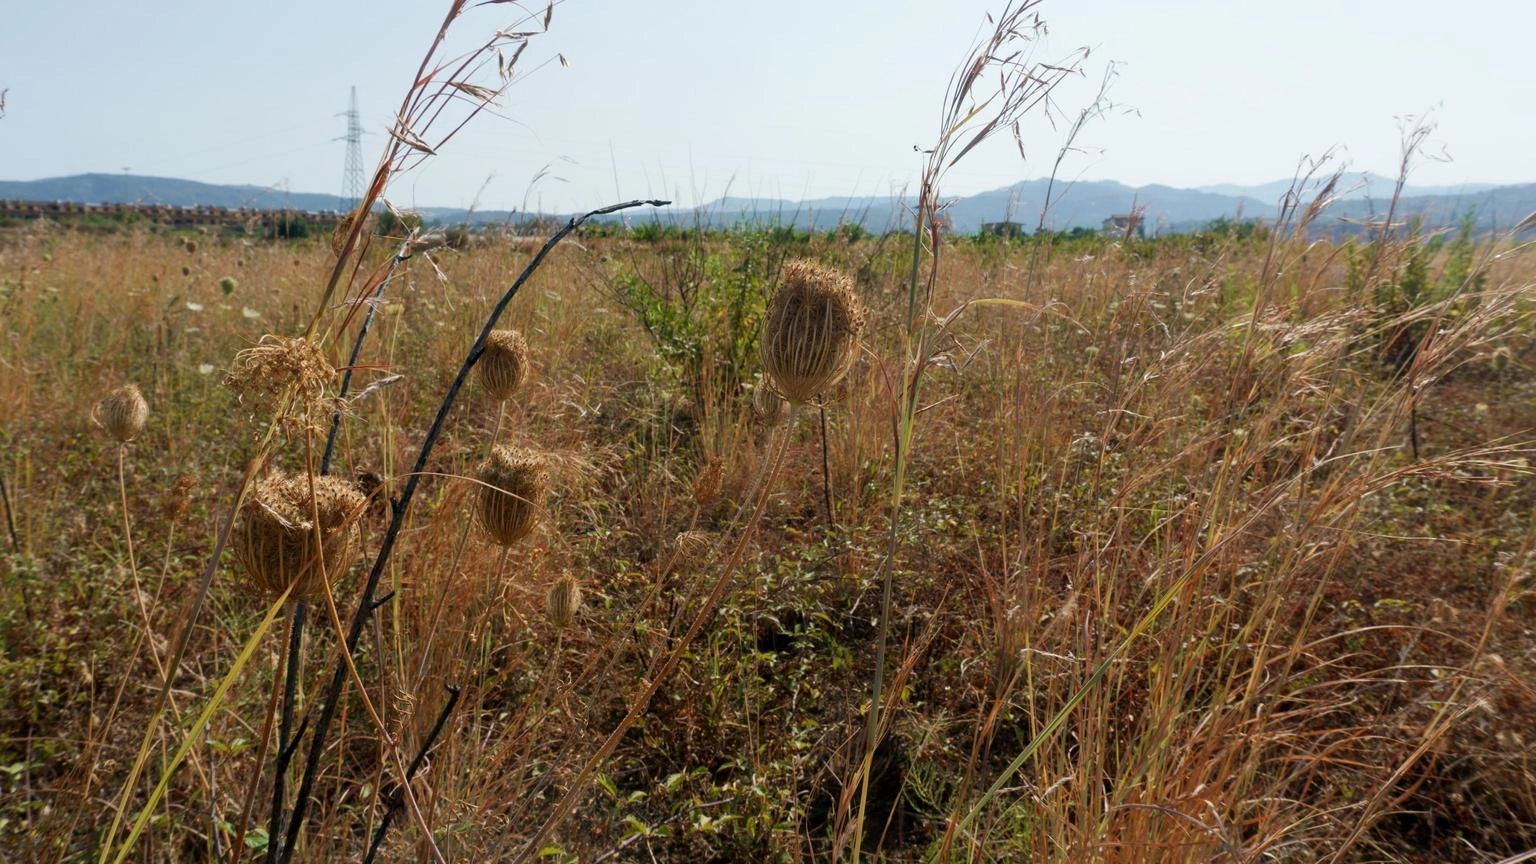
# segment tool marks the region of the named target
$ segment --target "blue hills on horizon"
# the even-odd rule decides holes
[[[1106,218],[1142,207],[1148,232],[1195,230],[1216,219],[1275,219],[1281,198],[1293,184],[1286,180],[1254,185],[1218,184],[1189,189],[1162,185],[1131,186],[1114,181],[1054,182],[1038,179],[951,200],[946,209],[954,232],[973,233],[986,223],[1012,221],[1031,231],[1041,223],[1040,213],[1049,192],[1051,204],[1043,224],[1049,229],[1099,228]],[[0,200],[59,201],[94,204],[111,203],[314,211],[335,211],[340,203],[339,196],[242,185],[221,185],[174,178],[95,173],[27,181],[0,181]],[[905,225],[910,207],[900,196],[830,197],[800,201],[727,197],[696,207],[666,208],[628,217],[628,221],[655,220],[670,224],[713,227],[785,225],[801,230],[828,230],[849,222],[877,232]],[[1426,228],[1449,227],[1473,211],[1480,231],[1510,226],[1536,210],[1536,183],[1507,185],[1405,186],[1397,211],[1403,219],[1422,217]],[[1370,173],[1346,173],[1325,218],[1337,226],[1384,215],[1396,181]],[[542,215],[512,211],[471,211],[463,208],[419,207],[431,221],[442,224],[491,224],[525,221]]]

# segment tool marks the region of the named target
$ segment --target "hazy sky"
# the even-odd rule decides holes
[[[484,208],[577,209],[635,196],[676,196],[682,204],[733,195],[788,198],[883,194],[912,181],[919,167],[912,147],[932,143],[947,80],[1000,2],[885,0],[566,0],[556,6],[550,32],[533,40],[498,116],[484,116],[389,193],[400,205],[466,205],[479,195]],[[1439,127],[1431,142],[1453,161],[1420,160],[1411,177],[1415,183],[1536,182],[1536,73],[1529,64],[1536,3],[1525,0],[1289,0],[1045,0],[1037,10],[1051,27],[1041,60],[1092,48],[1085,76],[1057,94],[1067,115],[1089,102],[1108,60],[1122,64],[1110,97],[1129,109],[1088,126],[1065,169],[1069,176],[1185,186],[1225,182],[1256,183],[1289,176],[1299,158],[1337,146],[1354,169],[1395,172],[1400,137],[1397,116],[1433,111]],[[121,171],[318,192],[340,191],[347,87],[357,84],[370,170],[385,142],[387,123],[448,4],[423,0],[214,2],[91,0],[69,3],[15,1],[0,17],[0,88],[8,89],[6,116],[0,120],[0,180]],[[1062,138],[1043,119],[1026,127],[1026,159],[1007,140],[974,152],[949,174],[944,193],[968,194],[1047,174]],[[480,8],[457,25],[458,45],[467,45],[518,19],[514,6]]]

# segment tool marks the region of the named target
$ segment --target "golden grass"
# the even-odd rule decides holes
[[[1488,279],[1415,309],[1388,309],[1349,291],[1342,245],[1216,239],[1080,243],[1046,253],[1028,281],[1029,247],[945,239],[931,304],[942,312],[988,297],[1014,303],[970,308],[923,387],[896,595],[886,734],[873,769],[864,850],[917,861],[948,847],[957,860],[1120,861],[1481,861],[1536,847],[1532,556],[1530,251],[1505,249],[1479,261]],[[432,728],[450,683],[466,694],[412,792],[435,843],[450,860],[504,860],[528,838],[664,659],[710,585],[690,567],[743,529],[737,517],[775,434],[787,435],[786,463],[724,603],[552,840],[573,856],[672,860],[825,860],[835,846],[839,804],[858,759],[892,459],[890,372],[906,307],[905,260],[873,242],[797,241],[793,253],[855,274],[870,317],[866,345],[828,412],[827,442],[836,529],[822,515],[819,426],[762,431],[749,397],[681,412],[690,392],[609,290],[610,261],[660,274],[667,248],[598,237],[558,250],[503,322],[539,345],[541,373],[508,408],[513,444],[565,455],[538,532],[512,548],[461,537],[498,407],[468,398],[453,413],[384,586],[393,591],[357,662],[382,730],[353,696],[322,776],[303,860],[356,860],[397,772]],[[42,229],[1,233],[0,460],[17,536],[0,566],[6,671],[0,764],[17,766],[0,799],[0,848],[18,859],[71,860],[94,850],[110,813],[80,795],[116,795],[159,684],[156,663],[133,643],[176,642],[185,600],[262,426],[220,380],[267,333],[301,333],[333,255],[327,243],[255,244],[211,236],[92,235]],[[444,387],[523,248],[491,245],[433,253],[438,268],[405,266],[358,364],[359,387],[390,374],[406,376],[348,408],[335,473],[375,472],[395,489]],[[148,823],[136,859],[174,862],[230,842],[247,780],[271,783],[256,750],[277,645],[255,655]],[[204,704],[259,619],[235,566],[222,567],[177,682],[177,713]],[[127,466],[141,590],[110,541],[118,491],[89,422],[94,395],[131,378],[156,405]],[[385,847],[394,860],[428,854],[416,819],[402,815]],[[1403,372],[1381,358],[1385,338],[1406,328],[1425,335]],[[752,252],[726,238],[702,238],[695,250],[729,265]],[[276,467],[301,472],[307,459],[297,442],[276,451]],[[357,507],[364,548],[373,555],[382,523]],[[330,656],[337,635],[313,626],[309,657]],[[1383,249],[1382,279],[1397,279],[1400,246]],[[217,281],[240,261],[240,286],[226,299]],[[174,751],[185,729],[169,721],[157,740]]]

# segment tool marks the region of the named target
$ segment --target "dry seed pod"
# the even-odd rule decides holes
[[[145,427],[148,414],[148,406],[138,387],[133,384],[126,384],[114,390],[100,401],[93,413],[93,418],[117,443],[124,444],[136,439]]]
[[[547,613],[555,628],[563,628],[569,625],[581,608],[583,599],[579,583],[573,575],[567,573],[561,576],[551,587],[546,597]]]
[[[766,426],[773,427],[783,421],[787,412],[787,403],[763,383],[754,388],[752,399],[752,407],[754,415],[759,422]]]
[[[835,270],[809,261],[799,260],[788,262],[781,273],[780,284],[765,312],[761,351],[765,370],[777,393],[792,404],[804,404],[838,382],[851,367],[865,322],[865,313],[848,277]]]
[[[696,531],[685,531],[677,535],[674,541],[676,566],[680,568],[693,569],[698,567],[707,561],[712,544],[710,536],[706,532]]]
[[[528,377],[528,350],[526,342],[517,330],[498,330],[490,333],[486,340],[482,353],[476,363],[476,370],[480,383],[497,401],[504,401],[512,397]]]
[[[254,484],[240,510],[241,519],[233,540],[235,554],[254,584],[265,595],[276,596],[294,582],[289,602],[323,596],[325,577],[335,583],[355,559],[359,550],[356,522],[366,500],[351,483],[333,476],[318,476],[312,479],[306,476],[274,473]],[[318,539],[315,520],[318,516]]]
[[[543,457],[530,451],[497,446],[478,472],[478,510],[481,523],[496,541],[503,546],[513,545],[531,532],[535,524],[547,484],[547,470]]]

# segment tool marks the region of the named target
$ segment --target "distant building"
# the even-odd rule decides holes
[[[1011,221],[1003,221],[999,222],[982,223],[982,233],[1005,238],[1016,238],[1026,236],[1026,231],[1022,224]]]
[[[1121,214],[1113,215],[1103,220],[1102,229],[1107,236],[1129,237],[1133,234],[1139,238],[1144,238],[1143,215],[1139,212],[1134,212],[1130,214]]]

